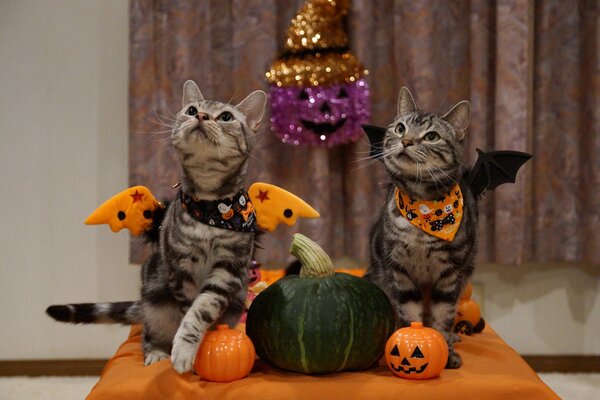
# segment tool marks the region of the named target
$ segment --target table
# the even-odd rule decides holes
[[[462,336],[463,340],[454,346],[463,359],[463,366],[456,370],[444,370],[438,378],[422,381],[405,380],[392,375],[382,360],[377,367],[364,371],[339,373],[317,376],[310,376],[278,370],[258,359],[248,378],[228,383],[216,383],[206,382],[192,373],[180,375],[173,370],[169,360],[163,360],[147,367],[143,365],[143,357],[140,344],[141,326],[133,326],[128,338],[108,362],[98,382],[88,396],[88,400],[212,399],[274,400],[285,399],[317,400],[322,399],[360,399],[364,400],[435,399],[453,400],[486,399],[490,400],[545,399],[559,399],[557,395],[548,388],[522,358],[499,337],[489,326],[482,333],[471,336]]]

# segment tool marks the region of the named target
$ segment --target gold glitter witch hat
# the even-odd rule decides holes
[[[269,82],[278,86],[312,86],[355,82],[368,72],[350,51],[348,46],[349,40],[345,25],[345,20],[349,12],[349,0],[309,0],[292,20],[291,25],[288,29],[285,50],[281,57],[274,61],[266,75]]]

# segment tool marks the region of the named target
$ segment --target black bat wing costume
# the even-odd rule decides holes
[[[497,151],[485,152],[477,148],[478,157],[473,167],[467,175],[466,180],[475,196],[481,196],[486,190],[493,190],[498,186],[505,183],[514,183],[516,178],[516,174],[523,164],[529,160],[532,156],[531,154],[515,151]],[[361,125],[367,135],[371,144],[370,157],[377,159],[381,159],[383,155],[383,142],[386,132],[385,128],[369,125]]]
[[[484,152],[477,148],[478,156],[475,164],[469,173],[466,179],[472,190],[475,196],[479,196],[488,190],[493,190],[498,186],[505,183],[515,183],[517,173],[521,166],[533,156],[527,153],[512,151],[498,151]]]

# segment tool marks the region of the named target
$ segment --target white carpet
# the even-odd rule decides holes
[[[99,377],[41,377],[37,378],[19,377],[2,377],[0,381],[0,400],[81,400],[85,398],[97,381]],[[539,376],[564,400],[600,400],[600,374],[571,374],[543,373]]]
[[[98,377],[37,377],[33,378],[25,377],[4,377],[0,378],[0,400],[83,400],[89,393],[92,388],[98,380]]]
[[[571,374],[549,373],[538,374],[547,385],[564,400],[600,400],[600,373],[583,373]]]

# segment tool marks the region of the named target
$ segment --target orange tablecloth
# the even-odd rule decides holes
[[[444,370],[439,378],[421,381],[405,380],[394,376],[381,361],[379,366],[368,371],[339,373],[320,376],[309,376],[277,370],[258,359],[249,376],[242,380],[226,383],[209,383],[190,373],[179,376],[172,368],[169,360],[164,360],[144,368],[140,341],[141,327],[133,326],[129,337],[105,367],[100,380],[89,394],[88,400],[208,399],[272,400],[289,399],[315,400],[322,399],[429,399],[460,400],[483,399],[493,400],[542,399],[559,399],[556,395],[543,383],[519,355],[500,339],[494,331],[488,327],[480,334],[465,338],[455,346],[463,360],[462,368],[455,370]]]

